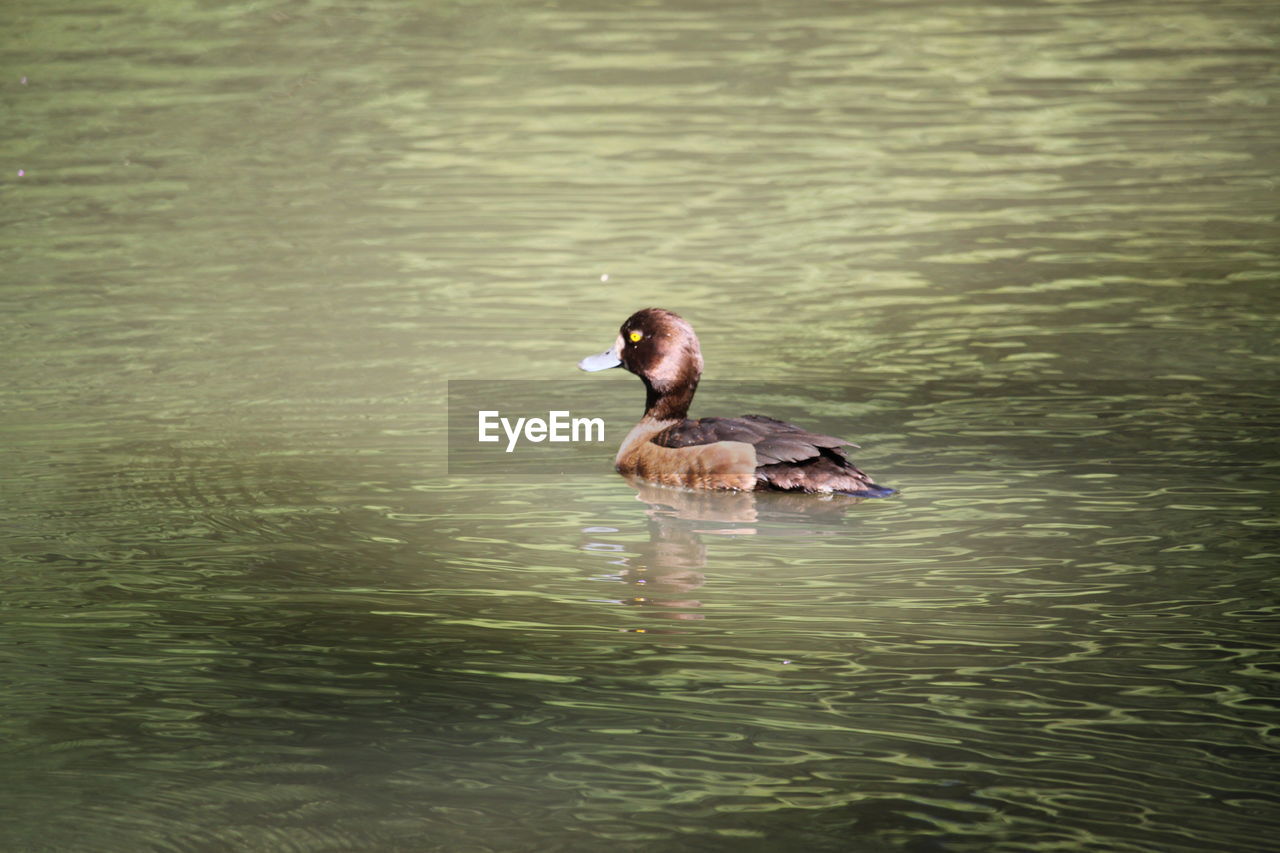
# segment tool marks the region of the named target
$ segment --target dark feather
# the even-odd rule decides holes
[[[849,461],[843,449],[847,446],[858,447],[842,438],[809,432],[799,426],[762,415],[748,415],[737,418],[710,417],[697,420],[686,420],[668,427],[653,438],[653,443],[669,448],[689,447],[727,441],[753,444],[757,459],[757,479],[761,488],[808,491],[843,491],[857,494],[881,489]]]
[[[758,453],[762,451],[774,456],[774,461],[794,461],[816,455],[819,448],[837,448],[843,446],[858,446],[841,438],[808,432],[799,426],[761,415],[748,415],[737,418],[710,417],[697,420],[685,420],[664,430],[651,440],[662,447],[677,448],[727,441],[737,441],[755,445]],[[776,447],[780,456],[770,452]]]

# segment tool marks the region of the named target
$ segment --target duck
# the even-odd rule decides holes
[[[731,491],[780,491],[882,498],[897,491],[877,484],[849,460],[844,448],[858,445],[841,438],[810,432],[799,426],[760,414],[692,419],[687,417],[704,365],[699,341],[691,325],[678,314],[661,308],[646,308],[632,314],[622,325],[611,349],[584,359],[577,366],[588,373],[620,367],[640,377],[646,389],[645,414],[624,439],[615,458],[615,469],[626,477],[667,486]]]

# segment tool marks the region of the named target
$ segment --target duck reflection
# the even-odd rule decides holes
[[[840,521],[843,511],[866,498],[838,494],[820,495],[777,492],[738,492],[695,490],[657,485],[633,478],[627,478],[639,501],[647,505],[645,512],[650,542],[639,545],[591,541],[584,544],[585,550],[627,552],[612,563],[620,567],[617,578],[634,587],[635,594],[620,601],[625,605],[656,608],[655,615],[678,620],[696,620],[704,617],[695,611],[702,603],[689,595],[704,584],[707,547],[702,536],[828,536],[839,532],[835,527],[796,527],[796,521],[829,525]],[[615,528],[592,527],[583,531],[592,534],[618,532]]]

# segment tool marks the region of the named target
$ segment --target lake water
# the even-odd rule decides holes
[[[1277,504],[1280,18],[1271,0],[1228,2],[522,2],[16,2],[0,9],[0,278],[0,548],[5,553],[0,626],[0,849],[43,853],[187,851],[1124,851],[1269,851],[1280,826],[1276,765]],[[766,411],[859,441],[858,463],[900,495],[880,501],[683,493],[624,482],[604,462],[550,478],[496,470],[450,475],[445,438],[448,382],[582,379],[575,362],[606,347],[629,312],[651,304],[681,312],[700,332],[708,370],[694,415]],[[602,391],[642,404],[640,382],[617,371],[590,377]],[[715,385],[741,379],[785,392],[741,399]]]

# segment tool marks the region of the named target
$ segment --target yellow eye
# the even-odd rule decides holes
[[[643,337],[643,333],[636,331],[632,331],[629,335],[630,341],[635,342],[640,341]]]

